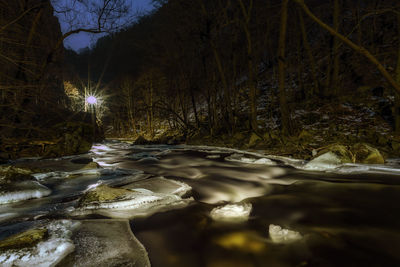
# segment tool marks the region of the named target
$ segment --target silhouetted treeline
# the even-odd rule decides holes
[[[269,131],[268,127],[279,127],[285,134],[291,134],[302,128],[292,119],[293,111],[298,105],[308,103],[308,109],[317,108],[318,102],[331,101],[339,102],[357,98],[360,94],[382,88],[382,95],[388,102],[391,108],[390,113],[386,118],[394,128],[400,129],[398,100],[400,79],[400,7],[398,1],[392,0],[351,1],[335,0],[324,1],[280,0],[170,0],[156,2],[160,8],[143,17],[127,29],[100,39],[93,49],[85,51],[78,55],[70,55],[71,63],[82,77],[102,82],[108,95],[112,121],[115,131],[121,134],[136,134],[140,132],[153,136],[160,128],[173,128],[185,132],[205,131],[212,135],[247,130],[258,132]],[[273,121],[276,125],[260,122],[261,118]]]

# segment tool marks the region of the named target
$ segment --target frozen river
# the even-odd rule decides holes
[[[0,205],[0,240],[31,228],[42,227],[48,229],[49,237],[32,248],[0,250],[0,266],[29,266],[33,264],[40,266],[225,266],[400,266],[400,167],[395,160],[386,165],[358,165],[350,164],[337,166],[313,165],[301,161],[223,148],[184,146],[135,146],[121,142],[107,142],[93,146],[89,154],[53,160],[23,160],[15,164],[42,169],[39,173],[34,174],[44,193],[39,198],[9,203]],[[123,195],[112,200],[85,203],[82,196],[99,188]]]

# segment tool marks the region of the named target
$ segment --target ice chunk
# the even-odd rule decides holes
[[[34,247],[18,249],[9,249],[0,253],[0,265],[5,267],[12,266],[36,266],[41,267],[54,266],[62,260],[63,258],[74,250],[74,245],[71,239],[72,231],[79,223],[66,220],[51,222],[46,227],[49,233],[49,238],[35,245]]]
[[[244,157],[244,155],[242,154],[237,154],[235,153],[230,156],[225,158],[226,161],[237,162],[253,164],[257,164],[264,165],[273,166],[277,164],[273,161],[267,158],[254,158]]]
[[[170,179],[166,179],[162,177],[154,177],[156,178],[151,178],[132,183],[123,187],[127,189],[132,189],[143,188],[151,191],[157,193],[170,194],[177,195],[181,197],[185,195],[193,189],[185,183],[178,181]]]
[[[26,181],[22,182],[16,183],[9,186],[0,188],[0,204],[2,204],[20,201],[35,198],[40,198],[45,196],[50,195],[51,191],[50,189],[36,181]]]
[[[301,239],[302,237],[300,233],[292,230],[285,229],[278,225],[270,224],[269,227],[269,235],[271,239],[274,243],[290,243]]]
[[[252,204],[250,203],[238,203],[236,204],[230,204],[214,208],[210,213],[210,215],[214,220],[221,221],[240,222],[247,221],[249,216],[252,209]]]

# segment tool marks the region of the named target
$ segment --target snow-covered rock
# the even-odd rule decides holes
[[[113,188],[103,184],[91,188],[80,199],[78,208],[72,211],[72,215],[98,214],[115,218],[130,218],[148,216],[156,212],[186,206],[192,199],[182,199],[179,195],[172,194],[156,193],[146,189],[140,188],[135,189]]]

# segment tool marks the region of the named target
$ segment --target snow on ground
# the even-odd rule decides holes
[[[270,224],[269,227],[269,235],[273,243],[284,244],[293,242],[302,239],[302,235],[298,232],[291,230],[285,229],[278,225]]]
[[[252,208],[252,204],[250,203],[237,203],[235,204],[229,204],[222,206],[217,207],[213,209],[210,213],[211,218],[217,221],[236,222],[240,222],[247,221],[251,212]]]
[[[44,241],[40,242],[33,247],[29,248],[15,249],[11,249],[0,252],[0,265],[5,267],[18,266],[32,266],[41,267],[54,266],[62,260],[63,258],[74,250],[74,245],[70,238],[72,234],[72,230],[80,224],[69,220],[63,220],[59,221],[55,221],[45,226],[48,230],[49,234],[49,238]]]

